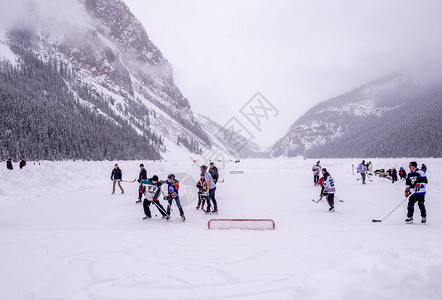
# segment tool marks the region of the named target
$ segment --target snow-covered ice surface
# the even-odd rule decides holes
[[[209,216],[195,210],[195,201],[184,207],[187,219],[184,223],[176,219],[169,222],[156,218],[144,222],[142,207],[136,204],[137,184],[123,183],[126,195],[111,195],[110,173],[114,162],[43,162],[39,165],[30,163],[22,170],[7,171],[4,165],[0,172],[0,299],[329,299],[442,299],[442,159],[417,160],[427,164],[429,181],[427,198],[428,224],[421,226],[418,207],[415,213],[415,224],[404,224],[406,209],[405,204],[382,223],[371,223],[372,218],[381,218],[403,200],[404,182],[392,184],[386,179],[377,178],[363,186],[351,173],[351,163],[357,164],[360,160],[322,160],[321,165],[328,168],[336,183],[338,197],[346,202],[336,202],[336,213],[329,213],[325,202],[315,204],[310,200],[318,198],[319,188],[313,186],[310,170],[315,161],[298,159],[275,159],[271,160],[242,160],[240,164],[229,163],[220,173],[225,182],[218,184],[217,195],[220,215]],[[273,218],[277,227],[274,231],[207,230],[207,220],[214,218]],[[187,157],[184,161],[145,162],[150,175],[157,174],[164,179],[169,172],[198,178],[199,172]],[[374,169],[407,166],[409,159],[372,159]],[[125,180],[137,178],[139,162],[119,162]],[[245,175],[230,175],[229,170],[245,170]]]

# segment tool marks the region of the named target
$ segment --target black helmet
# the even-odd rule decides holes
[[[203,166],[199,167],[206,171],[207,170],[207,166],[205,165],[201,165]]]
[[[152,176],[151,181],[158,181],[158,176],[157,175],[153,175],[153,178]]]
[[[173,174],[169,174],[167,178],[173,181],[174,179],[175,181],[175,175]]]
[[[205,175],[206,174],[202,173],[201,172],[200,177],[205,177]]]

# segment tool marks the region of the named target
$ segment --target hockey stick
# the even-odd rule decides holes
[[[354,170],[354,164],[352,164],[352,171],[353,177],[355,175]]]
[[[176,219],[177,218],[178,218],[175,213],[173,209],[171,207],[171,205],[170,205],[168,200],[167,199],[168,203],[168,208],[171,212],[172,210],[172,212]],[[164,197],[163,199],[166,200],[167,198],[164,192],[163,191],[162,189],[161,191]]]
[[[224,183],[224,179],[220,180],[219,180],[215,183]]]
[[[343,200],[338,198],[338,197],[335,196],[336,199],[341,202],[345,202]]]
[[[323,196],[321,195],[319,199],[317,200],[312,199],[313,202],[318,203],[322,200]]]
[[[166,215],[168,214],[164,211],[165,210],[161,208],[156,202],[152,200],[151,202],[156,206],[158,210]]]
[[[389,216],[398,208],[406,201],[407,201],[410,196],[414,195],[415,191],[414,193],[405,198],[404,200],[400,202],[398,206],[397,206],[389,213],[382,219],[373,219],[372,222],[381,222],[383,221]]]
[[[135,179],[131,181],[120,180],[122,181],[120,182],[124,182],[133,183],[137,180]]]

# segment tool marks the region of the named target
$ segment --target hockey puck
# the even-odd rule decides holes
[[[157,217],[157,215],[154,216]]]

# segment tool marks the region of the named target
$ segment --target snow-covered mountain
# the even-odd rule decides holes
[[[328,157],[442,157],[442,122],[440,116],[442,112],[442,84],[421,86],[404,76],[394,74],[377,80],[338,97],[332,98],[313,107],[293,124],[286,135],[273,146],[271,154],[273,157],[283,155],[287,156]]]
[[[1,153],[2,157],[25,155],[33,159],[86,158],[135,158],[139,157],[159,158],[159,155],[149,155],[166,150],[168,144],[176,144],[179,137],[182,146],[193,152],[200,152],[203,146],[211,147],[211,140],[195,119],[189,103],[174,83],[172,67],[149,38],[145,29],[121,0],[76,0],[46,1],[26,0],[19,12],[20,17],[0,35],[0,57],[3,61],[0,73],[5,78],[14,77],[1,87],[7,100],[1,108],[12,113],[17,108],[26,113],[15,115],[15,121],[22,122],[23,115],[32,114],[38,109],[43,116],[36,117],[43,126],[29,125],[28,132],[15,128],[12,122],[2,125],[1,131],[9,133],[0,137],[3,143],[15,136],[20,140],[11,142],[20,146],[9,147]],[[72,144],[63,140],[63,150],[81,144],[80,148],[93,147],[96,155],[86,155],[80,150],[71,153],[61,150],[55,155],[48,154],[57,144],[41,145],[42,141],[51,141],[50,132],[60,135],[58,131],[63,121],[63,113],[53,113],[61,111],[68,115],[70,122],[78,124],[77,128],[87,132],[73,137]],[[20,91],[20,78],[24,78],[27,86],[32,88]],[[30,141],[18,138],[27,135],[43,137]],[[140,143],[139,154],[132,153],[131,146]],[[53,99],[62,99],[64,107]],[[129,146],[116,141],[126,140]],[[94,119],[94,115],[98,119],[88,122],[84,119]],[[74,132],[76,127],[72,126],[68,130]],[[108,129],[107,138],[101,138]],[[51,122],[45,123],[52,113]],[[102,124],[102,126],[93,126],[94,122]],[[12,64],[4,63],[5,58]],[[18,98],[26,98],[23,103]],[[52,109],[42,109],[41,105]],[[40,74],[37,79],[33,74]],[[27,95],[20,97],[20,92]]]
[[[212,138],[213,148],[217,149],[222,151],[232,158],[249,158],[268,157],[269,153],[261,151],[259,146],[251,140],[249,140],[238,132],[235,132],[232,139],[227,139],[223,138],[223,131],[226,129],[218,123],[214,121],[210,118],[206,116],[200,114],[196,114],[196,119],[201,125],[208,134],[211,134]]]

